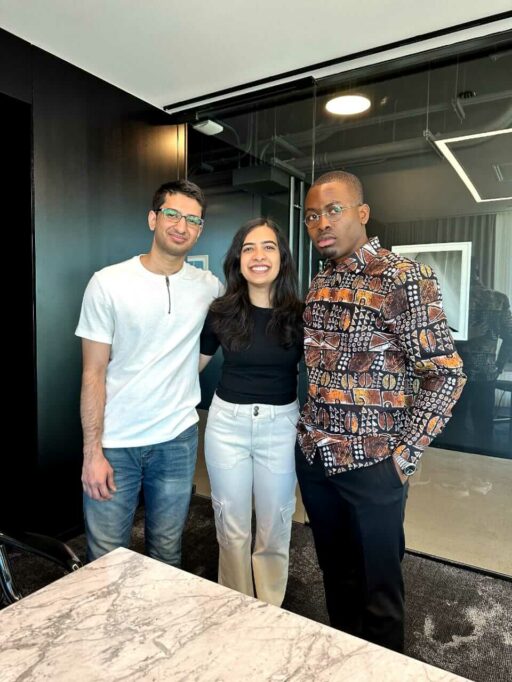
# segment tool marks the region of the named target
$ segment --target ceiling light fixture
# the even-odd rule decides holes
[[[191,126],[197,131],[209,136],[216,135],[220,133],[224,130],[223,126],[215,121],[207,119],[194,124]]]
[[[332,99],[327,102],[326,107],[327,111],[334,114],[347,116],[361,113],[369,109],[371,105],[370,99],[362,95],[344,95]]]
[[[435,144],[440,150],[446,159],[452,166],[474,198],[476,202],[481,203],[495,201],[511,200],[512,196],[498,197],[483,199],[480,195],[475,186],[455,156],[452,150],[449,149],[448,145],[453,143],[490,137],[495,135],[512,134],[512,128],[505,129],[463,136],[440,140],[434,140]]]

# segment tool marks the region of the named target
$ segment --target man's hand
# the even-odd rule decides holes
[[[84,460],[82,472],[82,479],[83,489],[86,494],[94,500],[103,501],[109,500],[113,497],[112,493],[116,492],[116,487],[114,481],[114,473],[113,469],[103,453],[101,447],[97,447],[93,452],[84,453]]]
[[[395,468],[402,483],[403,484],[408,481],[410,477],[406,476],[398,464],[396,459],[394,455],[392,457]]]

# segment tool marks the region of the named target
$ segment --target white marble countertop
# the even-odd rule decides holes
[[[269,682],[347,680],[365,682],[409,681],[450,682],[462,678],[355,638],[325,626],[245,596],[193,575],[124,549],[118,550],[63,578],[0,612],[0,682],[43,680],[54,682],[73,680],[145,681],[164,680],[214,682],[265,681]]]

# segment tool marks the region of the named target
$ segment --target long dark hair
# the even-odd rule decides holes
[[[226,290],[224,295],[214,301],[209,308],[212,314],[212,327],[223,345],[233,351],[245,349],[249,346],[253,328],[247,282],[241,273],[240,262],[242,247],[247,236],[256,227],[267,226],[273,230],[276,236],[280,257],[280,268],[278,276],[272,285],[271,297],[273,309],[266,333],[277,337],[281,346],[288,348],[295,344],[302,336],[302,321],[303,305],[298,296],[296,271],[288,245],[277,224],[267,218],[258,218],[246,222],[237,232],[226,255],[223,266],[226,283]]]

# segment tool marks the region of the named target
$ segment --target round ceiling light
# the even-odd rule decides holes
[[[326,109],[331,113],[339,115],[351,115],[361,113],[370,108],[371,104],[370,100],[366,97],[362,95],[343,95],[329,100],[326,105]]]

